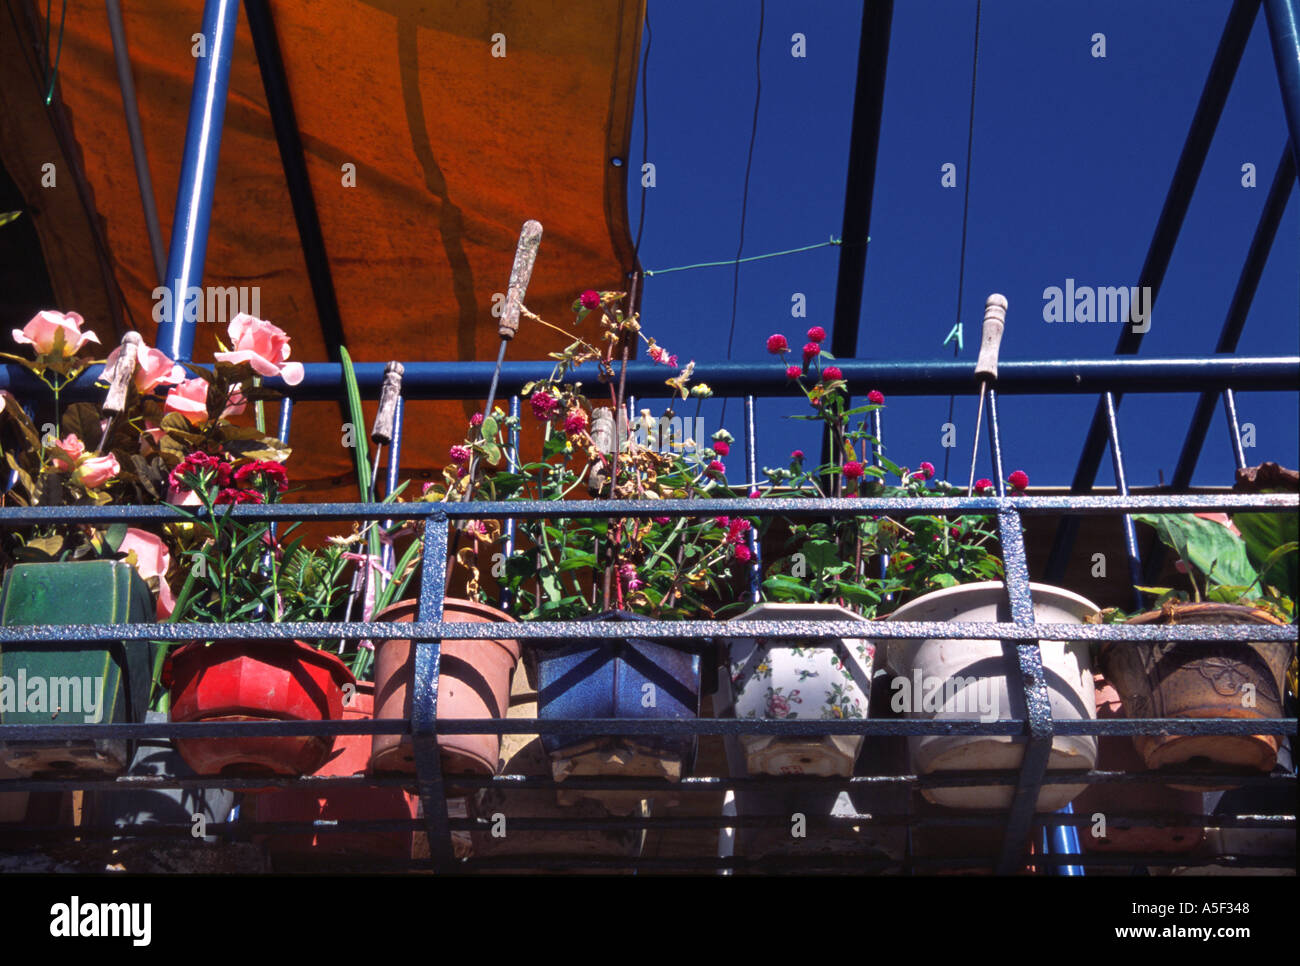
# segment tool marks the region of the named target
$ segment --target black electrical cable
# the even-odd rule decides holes
[[[752,122],[743,187],[740,227],[740,234],[733,277],[733,293],[726,360],[730,360],[732,355],[737,311],[740,264],[739,260],[743,252],[748,194],[761,97],[761,48],[765,16],[765,0],[760,0],[758,33],[755,52],[756,88]],[[724,398],[720,420],[720,424],[725,423],[727,402]]]
[[[962,225],[959,261],[959,281],[955,317],[956,323],[960,325],[964,284],[964,276],[972,160],[973,154],[973,142],[981,10],[982,0],[977,0],[976,7],[973,60],[966,160],[964,175],[965,180]],[[952,447],[945,446],[943,479],[948,480],[949,460]],[[948,424],[953,425],[955,396],[950,395],[948,418]]]

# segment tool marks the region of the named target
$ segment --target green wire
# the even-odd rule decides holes
[[[56,56],[50,74],[49,85],[45,99],[45,106],[50,106],[57,76],[58,67],[61,57],[61,52],[66,14],[67,0],[63,0],[62,5],[60,27],[57,40]],[[48,50],[50,23],[50,15],[51,0],[47,0],[46,33],[46,58],[48,62]]]
[[[728,260],[692,264],[676,267],[657,270],[644,270],[643,275],[647,277],[696,268],[726,266],[803,252],[834,245],[842,245],[842,240],[833,236],[828,241],[782,251]]]

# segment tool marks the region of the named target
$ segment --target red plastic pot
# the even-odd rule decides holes
[[[418,811],[418,798],[398,788],[338,788],[318,797],[307,791],[277,789],[260,794],[250,800],[247,808],[255,822],[329,821],[372,821],[415,818]],[[272,855],[361,855],[403,858],[411,857],[412,832],[344,831],[300,834],[286,833],[257,836]],[[371,750],[372,735],[340,735],[336,737],[333,755],[313,773],[317,776],[352,776],[365,774]],[[351,704],[343,708],[343,720],[370,720],[373,716],[374,684],[364,683],[358,685]]]
[[[222,641],[182,646],[172,654],[171,720],[180,722],[209,721],[337,720],[343,717],[343,688],[348,684],[356,685],[355,678],[339,658],[300,641],[278,642]],[[184,761],[200,775],[299,775],[312,773],[328,759],[335,742],[333,737],[287,736],[179,739],[174,742]]]
[[[518,640],[504,638],[442,642],[437,709],[437,719],[504,718],[508,709],[512,675],[521,653]],[[375,674],[375,718],[409,718],[411,712],[410,685],[413,677],[415,649],[409,640],[376,641]],[[493,776],[499,767],[500,734],[448,734],[438,736],[444,773]],[[377,773],[415,773],[414,749],[409,737],[395,735],[374,735],[370,768]],[[508,614],[491,607],[466,600],[449,599],[444,602],[444,619],[449,622],[482,623],[515,622]],[[375,621],[412,622],[417,618],[418,600],[403,600],[376,616]]]

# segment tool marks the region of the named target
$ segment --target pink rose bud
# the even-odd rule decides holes
[[[85,458],[80,462],[72,477],[88,489],[93,489],[103,485],[116,476],[121,471],[117,458],[110,454],[105,456]]]

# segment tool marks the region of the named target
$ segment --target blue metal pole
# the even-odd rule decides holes
[[[1077,856],[1081,854],[1076,826],[1059,824],[1051,827],[1048,854]],[[1085,876],[1084,867],[1072,865],[1058,865],[1052,870],[1053,874],[1063,876]],[[1073,811],[1071,804],[1067,803],[1058,813],[1072,815]]]
[[[186,293],[202,282],[203,270],[239,5],[237,0],[206,0],[203,18],[204,56],[196,58],[195,77],[164,285],[171,288],[171,303],[158,330],[157,347],[175,360],[190,360],[193,348],[195,319],[185,319]]]
[[[1300,11],[1295,0],[1266,0],[1265,11],[1293,153],[1296,164],[1300,168]]]

